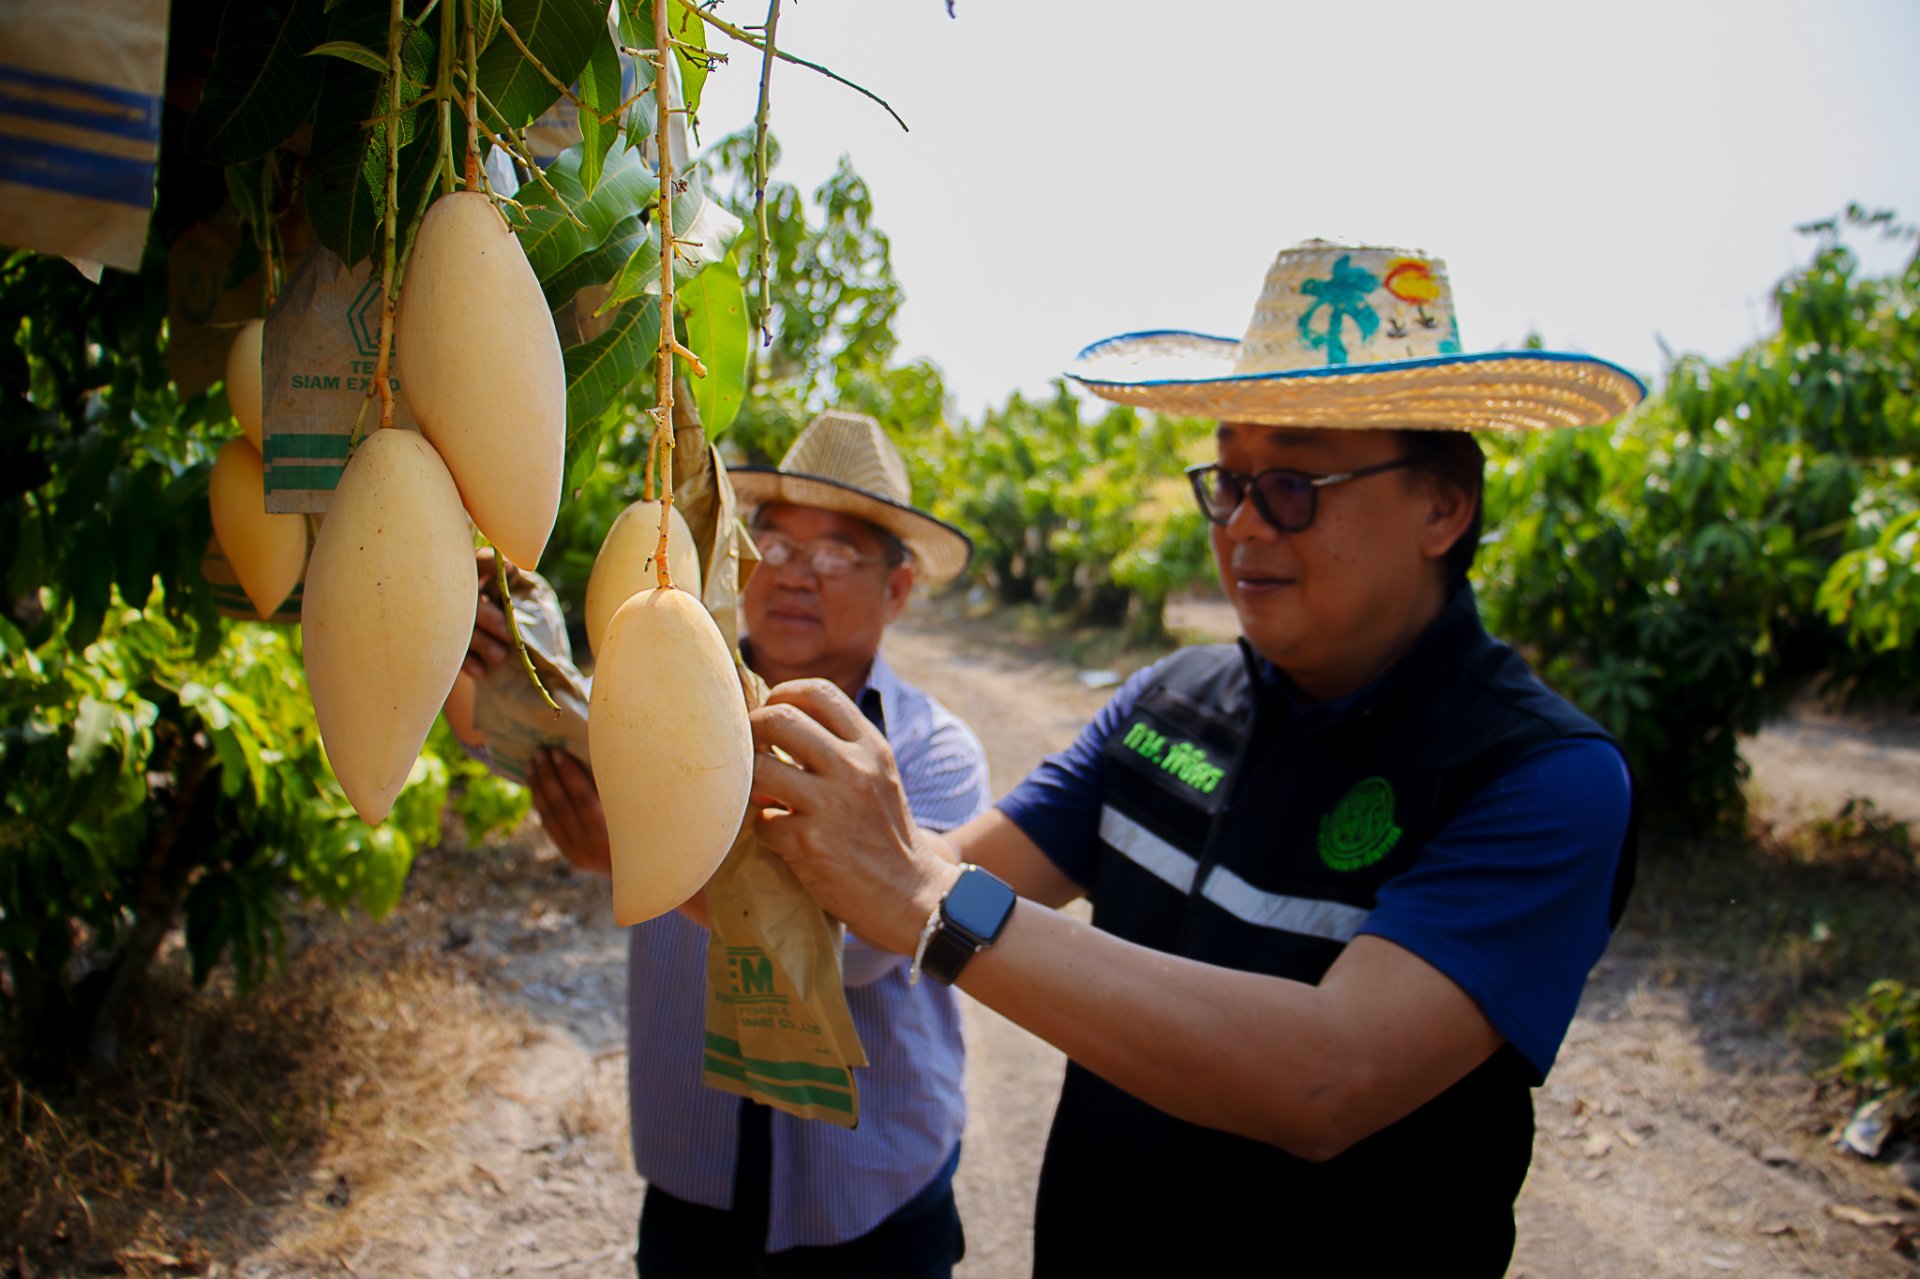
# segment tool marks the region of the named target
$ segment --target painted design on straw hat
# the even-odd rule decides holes
[[[918,575],[934,584],[948,581],[965,569],[973,546],[964,533],[913,506],[906,462],[877,420],[864,414],[830,411],[816,416],[794,441],[777,467],[737,466],[728,470],[738,501],[749,506],[777,502],[841,512],[882,528],[899,538],[912,553]]]
[[[1646,394],[1640,379],[1612,363],[1584,355],[1542,351],[1464,353],[1446,265],[1431,254],[1399,248],[1344,246],[1317,239],[1280,252],[1269,270],[1244,336],[1240,341],[1184,331],[1135,332],[1096,343],[1082,351],[1068,375],[1105,399],[1166,412],[1266,424],[1377,429],[1540,429],[1603,423],[1633,408]]]

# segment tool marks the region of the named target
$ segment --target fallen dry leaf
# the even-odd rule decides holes
[[[1826,1206],[1826,1213],[1835,1219],[1866,1227],[1897,1227],[1906,1224],[1904,1217],[1896,1213],[1876,1212],[1846,1204],[1830,1203]]]

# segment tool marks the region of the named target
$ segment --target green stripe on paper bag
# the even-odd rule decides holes
[[[265,437],[265,458],[269,461],[288,459],[336,459],[343,462],[349,456],[351,436],[338,433],[301,433],[279,432]]]
[[[345,464],[337,463],[307,466],[276,464],[268,466],[265,472],[265,492],[275,492],[310,490],[332,491],[337,485]]]

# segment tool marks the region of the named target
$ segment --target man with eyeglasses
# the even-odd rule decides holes
[[[955,992],[940,984],[907,982],[908,960],[849,935],[843,966],[849,1009],[871,1064],[861,1071],[859,1126],[850,1130],[780,1112],[701,1085],[707,940],[703,904],[634,926],[629,977],[629,1096],[635,1166],[647,1182],[636,1261],[642,1279],[933,1279],[949,1275],[965,1248],[952,1186],[965,1114],[961,1028]],[[904,609],[916,579],[947,582],[965,568],[971,545],[962,533],[912,506],[906,464],[877,421],[863,415],[825,412],[806,426],[778,467],[739,466],[729,472],[762,560],[742,591],[743,656],[769,684],[810,677],[832,685],[890,749],[912,820],[930,831],[952,829],[982,812],[990,798],[986,757],[973,731],[932,697],[898,677],[879,651],[885,628]],[[550,836],[574,867],[610,873],[607,833],[593,777],[564,751],[535,757],[533,802]],[[504,615],[483,603],[474,652],[489,665],[508,659]]]
[[[1241,635],[1238,645],[1187,648],[1133,676],[1086,730],[981,818],[943,836],[914,828],[885,773],[885,748],[831,688],[811,681],[779,688],[753,719],[757,743],[786,752],[757,756],[758,827],[830,913],[1065,1050],[1071,1060],[1043,1166],[1035,1224],[1036,1275],[1210,1273],[1225,1266],[1303,1274],[1503,1274],[1514,1248],[1513,1204],[1532,1155],[1532,1103],[1625,900],[1633,863],[1631,780],[1616,744],[1481,629],[1467,572],[1480,531],[1482,456],[1468,428],[1557,429],[1616,418],[1644,394],[1635,378],[1605,361],[1540,351],[1462,355],[1443,265],[1424,254],[1311,242],[1278,255],[1243,341],[1156,330],[1088,347],[1073,374],[1093,392],[1125,404],[1217,419],[1214,461],[1189,472]],[[1084,896],[1094,907],[1090,926],[1053,909]]]

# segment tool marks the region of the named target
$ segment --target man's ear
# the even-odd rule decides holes
[[[886,584],[886,620],[890,623],[897,618],[904,609],[911,593],[915,578],[913,564],[909,561],[893,567],[889,572]]]
[[[1422,554],[1431,559],[1442,559],[1470,526],[1480,499],[1477,493],[1470,494],[1457,485],[1433,478],[1427,485],[1427,511],[1420,541]]]

